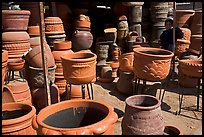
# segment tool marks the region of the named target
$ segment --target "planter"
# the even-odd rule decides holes
[[[163,135],[164,127],[163,118],[161,110],[161,103],[156,97],[149,95],[135,95],[128,97],[125,101],[126,103],[124,116],[123,117],[121,127],[122,125],[122,134],[125,135]]]
[[[118,118],[116,113],[113,111],[113,107],[104,103],[98,101],[92,100],[67,100],[69,101],[64,101],[47,107],[41,110],[37,116],[36,122],[35,124],[38,129],[39,133],[45,135],[102,135],[100,134],[106,135],[110,134],[108,135],[114,134],[114,126]],[[64,117],[68,117],[70,118],[62,119],[62,118]]]
[[[63,75],[61,76],[55,76],[55,83],[57,86],[59,90],[60,97],[60,101],[63,101],[68,99],[68,94],[66,90],[66,80],[65,80]]]
[[[9,71],[19,71],[23,69],[24,68],[25,60],[20,58],[18,59],[9,59],[8,62],[8,67]]]
[[[61,41],[65,41],[66,39],[66,35],[64,34],[56,34],[52,35],[46,35],[46,39],[48,44],[51,49],[52,52],[54,48],[54,42]]]
[[[202,35],[202,10],[197,10],[199,11],[195,11],[195,13],[192,17],[192,19],[190,23],[191,23],[190,26],[191,32],[192,30],[192,35]]]
[[[75,27],[78,28],[90,28],[91,26],[91,22],[90,21],[82,20],[77,20],[75,24]]]
[[[93,53],[91,52],[87,52],[83,51],[85,52],[79,52],[68,54],[61,56],[63,69],[63,73],[64,77],[67,81],[68,83],[75,84],[86,84],[91,83],[95,78],[96,80],[96,60],[97,56]]]
[[[26,10],[2,10],[2,21],[3,31],[25,31],[27,30],[30,14],[31,14],[30,11]]]
[[[36,111],[35,107],[27,104],[19,103],[4,103],[6,104],[2,104],[2,134],[5,135],[38,135],[32,126],[32,122],[34,118],[35,116],[36,118]]]
[[[133,72],[133,64],[134,56],[134,52],[130,52],[128,53],[124,53],[119,56],[119,69],[126,72]]]
[[[108,54],[109,44],[106,42],[98,42],[96,43],[96,47],[97,61],[97,65],[105,65],[106,63],[107,57],[108,59]]]
[[[115,28],[106,28],[108,29],[104,29],[104,31],[105,35],[104,33],[105,40],[106,42],[110,42],[115,43],[116,42],[117,34],[117,29]]]
[[[135,48],[133,49],[134,53],[134,57],[133,68],[134,74],[140,79],[148,81],[160,81],[166,78],[169,73],[170,70],[171,60],[174,54],[173,52],[166,50],[158,48],[154,48],[142,47],[140,48]]]
[[[190,43],[190,41],[181,39],[177,39],[176,43],[176,47],[175,52],[174,52],[176,56],[178,56],[179,59],[182,55],[182,53],[187,52],[187,49],[189,49]]]
[[[2,92],[2,104],[6,103],[15,102],[15,100],[13,94],[11,90],[8,86],[4,86]]]
[[[184,135],[183,131],[182,131],[178,128],[176,126],[170,125],[165,125],[164,132],[163,136],[164,135]]]
[[[197,60],[199,59],[194,60],[188,59],[190,60],[179,60],[179,64],[181,72],[185,75],[191,77],[202,78],[202,60]]]
[[[65,34],[63,33],[65,33],[62,20],[58,17],[46,17],[45,20],[45,34],[48,35]]]
[[[202,43],[202,35],[191,35],[191,43],[189,48],[192,49],[199,51],[201,51]]]
[[[8,51],[4,50],[2,50],[2,92],[3,90],[5,77],[6,77],[7,70],[8,58]]]
[[[195,11],[193,10],[176,10],[176,25],[177,23],[178,27],[182,28],[180,27],[184,27],[183,26],[187,21],[189,18],[195,14]]]

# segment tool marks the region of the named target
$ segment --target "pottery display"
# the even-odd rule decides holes
[[[48,35],[60,34],[64,34],[65,33],[62,20],[58,17],[46,17],[45,20],[45,34]]]
[[[173,125],[165,125],[164,130],[163,136],[164,135],[184,135],[183,131],[182,131],[177,127]]]
[[[192,49],[199,51],[201,51],[202,45],[202,35],[191,35],[191,41],[190,39],[191,43],[189,48]]]
[[[85,52],[77,52],[69,54],[64,54],[66,55],[61,56],[63,69],[63,73],[64,77],[67,81],[68,83],[75,84],[86,84],[91,83],[95,78],[96,80],[96,61],[97,55],[91,52],[87,52],[83,51]]]
[[[176,10],[176,25],[177,23],[178,27],[182,28],[180,27],[184,27],[183,26],[187,21],[189,18],[195,14],[195,11],[193,10]]]
[[[5,77],[6,77],[7,70],[8,58],[8,51],[4,50],[2,50],[2,92],[3,90]]]
[[[22,103],[18,103],[14,102],[15,103],[6,103],[2,104],[2,134],[5,135],[37,135],[37,133],[35,129],[33,128],[32,123],[34,119],[35,116],[36,118],[36,110],[34,106],[27,104]]]
[[[133,72],[133,64],[134,56],[134,52],[130,52],[128,53],[124,53],[119,56],[119,69],[126,72]]]
[[[127,98],[126,97],[125,103],[126,103],[124,116],[123,117],[121,126],[122,128],[122,135],[163,135],[164,128],[163,115],[162,117],[161,107],[161,103],[156,97],[149,95],[134,95]]]
[[[93,100],[70,100],[66,101],[60,102],[56,104],[53,104],[41,110],[37,116],[36,121],[33,125],[34,125],[39,132],[39,134],[46,135],[110,135],[114,134],[114,127],[116,122],[118,118],[117,114],[113,111],[113,107],[105,103]],[[70,117],[65,119],[63,117]]]
[[[106,60],[108,59],[108,55],[109,45],[107,42],[98,42],[96,43],[96,47],[97,61],[97,65],[102,65],[106,64]]]
[[[195,10],[195,14],[192,16],[192,20],[190,22],[190,28],[192,32],[192,35],[202,35],[202,10]]]
[[[27,30],[30,14],[31,14],[30,11],[26,10],[2,10],[2,27],[3,31],[25,31]]]
[[[174,53],[170,51],[158,48],[142,47],[140,48],[135,48],[133,49],[134,53],[134,57],[133,68],[134,74],[140,79],[150,81],[159,81],[165,79],[169,73],[170,70],[171,60],[174,55]]]

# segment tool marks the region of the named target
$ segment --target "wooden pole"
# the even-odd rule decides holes
[[[173,44],[174,48],[173,52],[175,53],[176,45],[175,30],[176,24],[176,2],[174,2],[173,5]],[[173,70],[172,79],[174,82],[174,78],[175,66],[175,54],[172,59],[173,61]]]
[[[44,76],[45,86],[44,84],[45,89],[44,87],[46,94],[47,92],[47,96],[46,100],[48,100],[48,106],[51,105],[51,99],[50,94],[51,96],[50,91],[50,86],[49,86],[50,84],[48,80],[48,70],[47,63],[46,48],[46,43],[47,45],[45,38],[45,28],[44,17],[44,13],[43,2],[39,2],[40,16],[40,34],[41,50],[42,57],[43,69]]]

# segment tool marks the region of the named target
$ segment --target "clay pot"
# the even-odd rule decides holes
[[[180,129],[173,125],[165,125],[164,130],[163,136],[164,135],[184,135],[183,131],[180,130]]]
[[[58,41],[54,42],[54,50],[61,51],[66,50],[70,50],[71,51],[72,46],[72,42],[70,41]]]
[[[186,40],[190,41],[191,35],[191,30],[187,28],[180,28],[184,35],[182,39],[185,40]]]
[[[135,42],[133,42],[132,49],[131,48],[132,52],[134,48],[141,47],[150,47],[148,43],[147,41],[146,43],[146,38],[143,36],[139,36],[137,37]]]
[[[66,35],[64,34],[56,34],[52,35],[46,35],[46,39],[48,44],[51,49],[52,52],[54,48],[54,42],[59,41],[65,41],[66,37]]]
[[[60,97],[60,101],[63,101],[68,99],[68,93],[66,91],[66,79],[65,81],[64,76],[55,76],[55,83],[57,86],[59,90]]]
[[[106,64],[106,60],[108,59],[108,54],[109,44],[106,42],[98,42],[96,43],[96,47],[97,61],[97,65],[102,65]]]
[[[199,51],[201,51],[202,43],[202,35],[191,35],[191,43],[189,48],[192,49]]]
[[[78,27],[81,28],[79,27],[86,28],[90,28],[91,24],[91,22],[89,21],[84,21],[86,20],[80,21],[82,20],[78,21],[80,20],[76,21],[75,27],[78,28]]]
[[[190,45],[190,41],[181,39],[177,39],[176,43],[176,47],[175,52],[174,52],[176,56],[178,56],[179,59],[182,55],[182,53],[187,52],[187,48],[188,49]]]
[[[36,122],[34,125],[38,128],[39,134],[48,135],[102,135],[108,135],[114,134],[114,126],[118,118],[117,114],[113,111],[113,107],[105,103],[93,100],[67,100],[69,101],[65,101],[55,104],[51,105],[41,110],[37,116]],[[70,117],[65,119],[60,119],[63,117]]]
[[[28,26],[28,31],[27,29],[29,36],[33,37],[34,36],[40,36],[40,27],[38,26]]]
[[[87,84],[92,82],[96,77],[96,60],[97,56],[93,53],[83,51],[85,52],[79,52],[68,54],[64,54],[66,55],[61,56],[63,69],[63,73],[64,77],[67,81],[68,83],[75,84]]]
[[[176,25],[177,23],[178,27],[182,28],[180,27],[184,27],[183,26],[189,18],[195,14],[195,11],[193,10],[176,10]]]
[[[33,102],[33,106],[35,106],[37,113],[42,109],[46,107],[47,105],[48,107],[48,101],[47,94],[44,88],[45,87],[40,87],[42,88],[32,88],[31,91],[32,98]],[[51,102],[51,104],[54,104],[60,102],[60,98],[59,91],[58,87],[54,84],[53,83],[50,87],[50,92],[51,98],[50,96]]]
[[[77,30],[72,34],[72,38],[71,38],[73,50],[75,52],[77,51],[89,49],[92,45],[93,41],[93,36],[90,31],[81,30]]]
[[[121,53],[120,49],[116,43],[114,43],[111,45],[111,49],[112,53],[111,51],[112,59],[114,61],[118,61],[119,57],[121,54]]]
[[[134,74],[131,72],[119,71],[119,78],[116,84],[117,88],[117,89],[120,93],[128,95],[132,95],[133,93],[133,82]]]
[[[8,86],[4,86],[2,92],[2,104],[6,103],[15,102],[15,100],[13,94],[11,90]]]
[[[46,17],[45,20],[45,34],[48,35],[65,34],[63,33],[65,33],[62,20],[58,17]]]
[[[131,12],[129,14],[129,18],[131,23],[141,23],[142,21],[142,5],[138,6],[140,5],[136,5],[132,7],[131,8]]]
[[[193,14],[192,19],[190,23],[190,28],[192,32],[192,35],[202,35],[202,10],[196,10],[194,16]]]
[[[3,92],[4,82],[6,75],[7,70],[5,69],[7,69],[8,59],[8,51],[4,50],[2,50],[2,90]]]
[[[31,13],[29,12],[31,11],[25,10],[2,10],[2,21],[3,31],[25,31],[27,30],[29,18]]]
[[[111,64],[107,64],[107,65],[102,66],[101,70],[101,74],[100,77],[103,78],[107,78],[111,79],[112,77],[112,69],[110,65]]]
[[[10,89],[13,94],[13,96],[16,102],[25,103],[31,105],[32,105],[32,100],[31,96],[30,89],[26,80],[24,79],[17,79],[19,80],[9,81],[9,83],[7,85]]]
[[[106,28],[108,29],[104,29],[105,37],[104,35],[106,42],[111,42],[115,43],[116,42],[117,34],[117,29],[115,28]]]
[[[152,81],[159,81],[165,79],[169,73],[170,70],[171,60],[174,55],[174,53],[170,51],[158,48],[142,47],[140,48],[135,48],[133,49],[134,53],[133,72],[134,71],[135,76],[143,80]]]
[[[118,71],[117,73],[119,66],[119,61],[110,61],[106,62],[106,64],[110,64],[110,65],[112,69],[112,77],[114,78],[118,77],[117,76]]]
[[[191,77],[201,78],[202,76],[202,60],[194,59],[195,60],[190,59],[188,60],[179,60],[179,64],[181,72],[185,75]]]
[[[9,71],[19,71],[23,69],[24,68],[25,60],[20,58],[18,59],[9,59],[8,62],[8,67]]]
[[[2,134],[5,135],[37,135],[37,134],[36,130],[32,127],[32,122],[34,118],[35,116],[36,118],[36,110],[34,106],[22,103],[5,103],[3,104],[2,105]]]
[[[32,48],[33,48],[37,46],[40,46],[41,44],[41,42],[40,37],[36,36],[38,37],[31,37],[29,41],[31,49]]]
[[[38,68],[42,68],[43,66],[42,59],[41,46],[37,46],[33,48],[25,55],[25,59],[29,64],[30,66]],[[47,63],[47,67],[51,67],[55,66],[55,63],[53,55],[48,45],[46,43],[45,51],[46,49],[45,53],[46,52]]]
[[[121,127],[122,125],[122,134],[125,135],[163,135],[164,127],[164,126],[161,109],[161,103],[156,97],[149,95],[135,95],[128,97],[125,101],[126,103],[124,116],[123,117]]]
[[[71,91],[70,93],[70,89],[69,85],[66,92],[68,93],[68,99],[74,100],[77,99],[82,99],[82,89],[81,85],[73,85],[72,83],[71,87]],[[87,88],[85,88],[85,99],[89,99],[88,92]]]
[[[128,53],[124,53],[119,56],[119,69],[126,72],[133,72],[133,64],[134,56],[134,52],[130,52]]]

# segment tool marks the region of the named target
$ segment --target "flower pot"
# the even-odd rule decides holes
[[[173,125],[165,125],[164,131],[163,135],[184,135],[183,131],[180,130],[180,129]]]
[[[63,101],[68,99],[68,94],[66,90],[66,80],[65,80],[63,75],[61,76],[56,76],[55,74],[55,86],[56,84],[59,90],[60,97],[60,101]]]
[[[30,11],[26,10],[2,10],[2,21],[3,31],[25,31],[27,30],[30,14],[31,14]]]
[[[30,36],[40,36],[40,27],[38,26],[28,26],[28,30],[27,31]]]
[[[9,59],[8,62],[8,67],[9,71],[19,71],[23,69],[24,68],[25,60],[20,58],[18,59]]]
[[[125,112],[122,121],[121,125],[122,127],[122,134],[125,135],[163,135],[164,127],[163,118],[161,110],[161,103],[156,97],[149,95],[135,95],[128,97],[125,101],[126,105],[125,108]]]
[[[133,49],[134,53],[134,57],[133,68],[134,74],[140,79],[148,81],[160,81],[166,78],[169,73],[170,70],[171,60],[174,54],[173,52],[166,50],[158,48],[140,47],[142,48],[135,48]]]
[[[134,56],[134,52],[130,52],[128,53],[124,53],[119,56],[119,69],[126,72],[133,72],[133,64]]]
[[[190,41],[181,39],[177,39],[176,43],[176,47],[175,52],[174,52],[177,57],[180,58],[182,55],[182,53],[187,52],[187,48],[188,49],[190,45]]]
[[[69,85],[66,92],[68,93],[68,99],[74,100],[77,99],[82,99],[82,89],[81,85],[73,85],[72,83],[71,87],[71,91],[70,93],[70,89]],[[89,99],[88,92],[87,88],[85,88],[85,99]]]
[[[176,25],[177,23],[178,27],[182,28],[180,27],[184,27],[183,26],[187,21],[189,18],[195,14],[195,11],[193,10],[176,10]]]
[[[65,33],[62,20],[58,17],[46,17],[45,20],[45,34],[48,35],[65,34],[63,33]]]
[[[36,110],[34,106],[22,103],[6,103],[2,104],[2,134],[5,135],[37,135],[37,133],[35,129],[33,128],[32,123],[33,120],[36,115]]]
[[[91,83],[95,78],[96,80],[96,60],[97,56],[94,53],[90,52],[75,52],[77,53],[66,54],[62,56],[61,55],[63,69],[63,73],[64,77],[67,81],[68,83],[75,84],[86,84]]]
[[[77,20],[75,26],[76,28],[80,27],[78,28],[90,28],[91,24],[91,22],[89,21],[84,21],[86,20],[80,21],[82,20]]]
[[[59,41],[65,41],[66,37],[66,35],[64,34],[56,34],[52,35],[46,35],[46,39],[48,44],[51,49],[52,52],[54,48],[54,42]]]
[[[117,114],[113,111],[113,107],[105,103],[93,100],[67,100],[69,101],[65,101],[55,104],[51,105],[41,110],[37,116],[36,122],[35,125],[38,129],[39,133],[43,135],[109,135],[114,134],[114,126],[118,118]],[[64,119],[63,117],[70,117]]]
[[[3,90],[5,77],[6,77],[7,68],[8,60],[8,51],[4,50],[2,50],[2,92]]]

